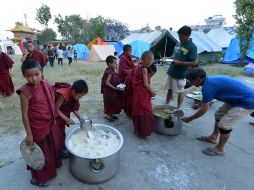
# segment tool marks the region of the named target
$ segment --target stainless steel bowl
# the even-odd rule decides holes
[[[153,114],[154,116],[155,128],[155,132],[160,134],[167,135],[177,135],[181,133],[182,129],[183,122],[182,121],[180,118],[173,114],[169,114],[169,117],[167,118],[158,117],[158,116]],[[155,109],[165,109],[169,108],[172,109],[176,109],[176,107],[174,107],[167,105],[158,105],[153,107],[153,111]]]
[[[123,145],[123,137],[121,133],[119,131],[112,127],[106,125],[98,124],[94,124],[92,125],[96,128],[101,129],[107,132],[111,132],[117,135],[119,139],[120,142],[118,148],[108,155],[106,155],[102,157],[91,158],[81,157],[77,155],[69,148],[68,143],[69,140],[72,135],[79,132],[81,130],[79,126],[75,127],[74,128],[67,136],[65,141],[65,145],[67,149],[70,153],[70,158],[69,168],[72,175],[77,179],[82,182],[90,184],[97,184],[102,183],[107,181],[116,175],[119,170],[120,164],[120,151]]]

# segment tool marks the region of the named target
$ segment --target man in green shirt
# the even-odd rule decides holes
[[[188,26],[182,26],[178,31],[178,32],[180,43],[176,45],[174,52],[174,60],[169,67],[167,74],[168,74],[168,78],[165,87],[168,91],[166,100],[166,104],[169,104],[171,99],[173,95],[173,93],[178,93],[178,97],[177,108],[180,108],[182,104],[184,97],[184,88],[186,84],[186,76],[188,72],[189,68],[194,67],[196,64],[197,52],[197,48],[190,37],[191,33],[191,28]]]

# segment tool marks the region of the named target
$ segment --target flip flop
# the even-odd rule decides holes
[[[47,183],[44,183],[31,180],[30,183],[35,186],[42,187],[47,187],[51,184]]]
[[[112,119],[116,120],[120,119],[116,116],[112,116]]]
[[[114,117],[109,118],[107,117],[103,117],[110,122],[114,122],[116,120],[112,118]]]
[[[196,137],[197,140],[210,143],[212,144],[216,144],[217,143],[213,141],[208,138],[209,137],[203,136],[199,136],[201,137]]]
[[[254,122],[249,122],[250,125],[254,125]]]
[[[202,150],[203,153],[210,156],[223,156],[226,154],[223,152],[216,152],[211,149],[212,148],[209,148]]]

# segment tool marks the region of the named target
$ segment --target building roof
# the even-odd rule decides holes
[[[11,39],[14,41],[22,41],[24,38],[23,37],[15,36]]]
[[[36,33],[34,32],[29,28],[25,26],[20,25],[16,25],[15,27],[10,30],[7,31],[16,32],[22,32],[34,34]]]

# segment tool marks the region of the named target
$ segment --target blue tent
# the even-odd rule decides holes
[[[108,45],[113,45],[114,46],[116,51],[118,54],[119,56],[123,51],[123,46],[124,46],[121,42],[115,41],[108,41],[108,43],[107,41]]]
[[[77,51],[77,53],[78,57],[76,57],[80,60],[84,60],[88,59],[88,58],[90,55],[90,51],[86,45],[84,44],[77,44],[72,47]]]
[[[240,63],[241,52],[240,49],[239,43],[239,39],[240,38],[236,37],[232,39],[228,48],[227,49],[226,53],[222,61],[223,63],[234,64]],[[244,59],[244,63],[248,63],[252,62],[253,64],[254,60],[254,40],[252,41],[252,45],[251,47],[247,53],[247,55]]]
[[[150,49],[150,45],[146,42],[141,40],[136,40],[138,41],[135,41],[130,44],[132,47],[132,55],[133,55],[140,58],[143,52],[148,51]]]

